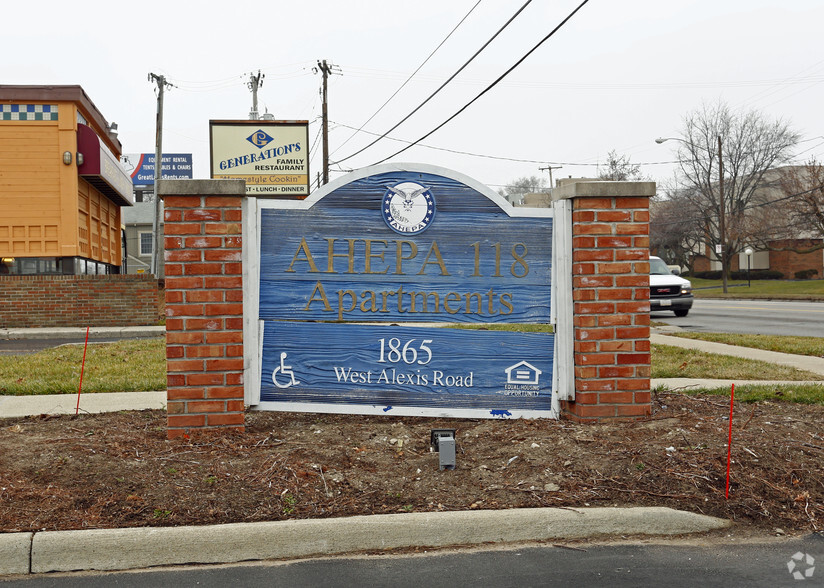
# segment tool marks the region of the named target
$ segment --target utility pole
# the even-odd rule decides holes
[[[722,270],[722,279],[723,293],[728,293],[728,281],[726,259],[726,242],[725,219],[724,175],[722,149],[722,140],[720,134],[717,138],[718,144],[719,170],[719,204],[720,202],[719,213],[720,250]]]
[[[542,167],[538,168],[540,172],[541,171],[548,171],[549,173],[550,185],[550,190],[554,188],[553,183],[552,170],[555,169],[562,169],[562,166],[558,166],[554,167],[550,165],[546,166],[548,167]]]
[[[323,152],[323,184],[327,184],[329,179],[329,155],[328,132],[328,113],[327,98],[328,76],[334,73],[340,74],[340,68],[330,63],[328,64],[326,60],[317,61],[318,67],[313,71],[322,73],[322,130]],[[336,67],[339,71],[333,71]]]
[[[250,81],[246,84],[252,92],[253,98],[252,110],[250,111],[249,118],[251,120],[259,120],[258,99],[258,89],[262,87],[265,74],[261,74],[259,69],[256,77],[252,72],[250,75]]]
[[[163,113],[164,91],[167,86],[172,87],[166,81],[165,76],[160,76],[150,73],[148,78],[150,82],[157,82],[158,90],[157,96],[156,139],[154,170],[154,190],[153,241],[152,257],[150,267],[150,271],[157,279],[159,267],[160,243],[159,235],[160,199],[158,192],[158,188],[159,182],[162,176],[162,129]]]
[[[323,180],[324,185],[328,183],[329,169],[328,123],[327,88],[328,84],[327,82],[331,69],[325,60],[318,62],[318,67],[322,74],[322,132],[323,150],[322,154],[323,160],[322,166]]]

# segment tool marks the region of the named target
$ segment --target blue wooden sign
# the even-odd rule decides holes
[[[309,323],[267,321],[264,326],[261,402],[283,402],[323,405],[365,405],[380,408],[383,413],[407,414],[410,409],[425,408],[445,413],[454,409],[472,409],[484,412],[484,416],[511,416],[513,409],[551,410],[552,335],[542,333],[522,333],[464,330],[445,328],[408,328],[397,326],[361,326],[357,328],[347,324]],[[313,341],[321,344],[308,347]]]
[[[337,412],[500,417],[548,416],[552,409],[554,336],[550,334],[453,328],[458,323],[549,323],[551,310],[552,214],[549,209],[516,209],[490,189],[462,175],[431,166],[391,165],[366,169],[340,179],[303,201],[261,201],[247,207],[253,220],[247,223],[244,241],[251,241],[259,252],[247,280],[258,287],[246,304],[254,309],[258,328],[248,330],[259,342],[260,356],[250,363],[255,381],[251,404],[264,409]]]

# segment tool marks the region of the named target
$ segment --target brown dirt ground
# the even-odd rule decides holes
[[[735,406],[732,478],[730,500],[724,500],[729,407],[724,398],[658,394],[652,418],[640,422],[590,425],[544,420],[490,421],[259,412],[248,414],[246,434],[206,435],[174,441],[166,440],[164,411],[152,411],[0,420],[0,532],[148,526],[174,526],[440,510],[643,505],[665,506],[732,519],[752,531],[795,534],[824,528],[824,460],[824,407],[773,402]],[[458,469],[439,471],[437,454],[429,452],[429,433],[432,428],[456,428]]]

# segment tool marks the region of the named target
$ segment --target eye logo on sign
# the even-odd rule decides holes
[[[248,137],[247,136],[247,140],[259,148],[264,148],[267,144],[274,139],[262,130],[258,130]]]
[[[382,215],[387,225],[394,231],[401,234],[417,234],[422,232],[432,223],[435,213],[435,199],[430,189],[415,182],[403,182],[394,186],[389,187],[382,201]]]

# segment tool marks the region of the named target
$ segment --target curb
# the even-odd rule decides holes
[[[120,570],[184,564],[216,564],[258,560],[285,559],[420,546],[434,547],[581,538],[614,535],[677,535],[704,532],[731,526],[731,521],[663,507],[639,507],[635,508],[585,508],[581,509],[533,508],[490,511],[463,511],[360,516],[332,519],[311,519],[189,527],[166,527],[0,534],[0,575],[93,570]]]

